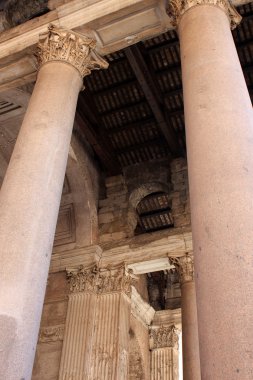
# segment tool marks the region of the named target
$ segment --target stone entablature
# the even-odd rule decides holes
[[[40,35],[37,54],[38,62],[40,67],[46,63],[54,61],[67,63],[76,68],[82,78],[90,74],[91,70],[100,69],[105,69],[108,67],[108,63],[96,53],[95,49],[96,45],[96,41],[84,35],[63,28],[59,28],[52,24],[50,24],[47,33]]]
[[[123,292],[130,297],[132,289],[131,286],[137,281],[137,277],[133,275],[132,270],[127,270],[125,266],[122,266],[118,268],[99,268],[95,266],[86,270],[82,265],[76,268],[67,269],[67,276],[70,286],[70,293],[90,292],[94,292],[98,294],[104,293],[119,292]]]
[[[175,266],[179,273],[181,285],[187,282],[193,281],[194,279],[194,264],[193,255],[188,253],[185,254],[187,255],[180,257],[170,257],[169,260],[171,264]]]
[[[149,303],[145,302],[138,292],[137,291],[133,285],[132,289],[131,300],[131,314],[135,317],[146,327],[147,327],[151,324],[155,314],[155,310],[154,309]]]
[[[168,4],[167,9],[168,14],[172,19],[173,25],[176,26],[178,25],[182,16],[190,9],[197,6],[202,5],[206,5],[220,7],[228,16],[230,20],[231,24],[231,29],[236,28],[241,21],[242,17],[240,15],[236,10],[229,0],[170,0]]]

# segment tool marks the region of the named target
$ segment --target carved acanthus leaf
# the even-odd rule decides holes
[[[97,266],[87,269],[84,268],[82,264],[77,268],[75,268],[67,269],[67,278],[69,282],[70,286],[70,292],[72,293],[85,292],[95,292],[96,290],[96,282],[98,270]]]
[[[187,253],[185,256],[179,257],[173,258],[175,257],[169,257],[169,261],[171,265],[174,265],[178,272],[180,277],[180,280],[181,284],[195,280],[194,279],[194,266],[193,255]]]
[[[65,327],[64,325],[56,325],[58,326],[54,326],[41,328],[39,335],[39,342],[42,343],[50,342],[55,341],[62,341],[64,337],[64,333]]]
[[[178,340],[179,340],[177,332],[175,325],[172,325],[167,327],[163,326],[159,327],[158,329],[152,328],[150,332],[150,348],[153,349],[169,347],[171,348],[176,347],[178,347]]]
[[[89,269],[85,269],[82,265],[80,267],[72,269],[67,269],[67,277],[69,281],[70,285],[70,293],[86,292],[107,293],[121,291],[130,296],[131,294],[131,287],[137,280],[136,276],[134,276],[131,270],[127,270],[125,266],[122,266],[118,268],[99,268],[95,266]]]
[[[59,28],[51,24],[48,28],[48,32],[40,36],[37,55],[39,66],[52,61],[59,61],[67,63],[71,65],[77,69],[82,78],[90,74],[92,70],[101,69],[105,69],[108,67],[108,63],[95,51],[96,41],[89,37],[63,28]]]
[[[169,0],[168,2],[167,11],[168,15],[172,18],[173,25],[177,27],[183,14],[191,8],[201,5],[210,5],[220,7],[228,16],[230,20],[231,24],[231,30],[237,27],[241,21],[242,18],[235,8],[230,2],[229,0]]]

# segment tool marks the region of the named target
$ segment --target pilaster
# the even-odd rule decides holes
[[[150,333],[151,364],[151,380],[178,380],[178,343],[179,339],[176,327],[173,324],[171,325],[152,326]]]
[[[124,265],[116,268],[100,268],[96,265],[90,268],[85,268],[82,266],[67,269],[67,277],[69,281],[70,290],[68,310],[59,379],[74,378],[77,380],[87,379],[94,380],[99,378],[107,380],[127,379],[128,369],[128,355],[129,327],[131,307],[131,298],[132,285],[137,279],[131,272],[127,271]]]

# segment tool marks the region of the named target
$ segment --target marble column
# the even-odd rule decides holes
[[[252,259],[253,243],[253,115],[252,106],[240,63],[230,29],[235,27],[240,21],[241,17],[227,0],[176,1],[170,2],[169,11],[178,27],[180,39],[188,162],[192,226],[195,266],[195,274],[200,346],[201,374],[203,379],[240,379],[249,380],[253,378],[252,354],[253,350],[253,263]]]
[[[60,369],[59,380],[71,379],[80,380],[86,379],[89,380],[101,379],[108,380],[128,380],[128,354],[131,302],[130,298],[132,289],[131,285],[135,282],[135,278],[131,273],[127,272],[124,266],[117,268],[99,268],[95,266],[89,269],[85,269],[81,267],[68,270],[68,276],[70,283],[70,292],[62,355]]]
[[[176,258],[169,258],[171,264],[173,264],[177,269],[179,274],[181,287],[181,298],[182,320],[182,332],[183,354],[183,376],[184,380],[201,380],[200,367],[199,345],[198,332],[198,328],[197,311],[194,277],[193,255],[186,254],[188,255]]]
[[[70,31],[50,26],[48,33],[40,37],[38,56],[40,67],[36,83],[14,150],[0,193],[0,297],[0,378],[6,380],[29,380],[31,375],[49,266],[68,153],[78,94],[82,86],[82,77],[91,73],[92,69],[104,68],[108,65],[95,53],[95,43],[92,39]]]
[[[151,380],[178,380],[178,336],[174,325],[166,326],[157,326],[153,325],[150,331],[150,338],[151,360]]]

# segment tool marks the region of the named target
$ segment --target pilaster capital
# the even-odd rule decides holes
[[[231,29],[236,28],[239,24],[242,18],[240,14],[236,10],[229,0],[168,0],[167,10],[167,14],[172,18],[173,25],[177,27],[179,25],[181,18],[185,12],[194,7],[202,5],[206,5],[215,6],[221,8],[227,15],[230,21],[231,25]]]
[[[83,265],[80,265],[80,266],[72,268],[68,268],[66,269],[67,275],[67,279],[69,283],[70,287],[70,293],[91,292],[95,292],[96,290],[96,280],[98,271],[98,267],[96,265],[91,268],[86,268],[85,269]]]
[[[36,56],[40,67],[46,63],[54,61],[63,62],[71,65],[78,70],[79,73],[82,78],[90,74],[92,70],[105,69],[108,67],[108,63],[95,51],[96,41],[89,37],[63,28],[59,28],[52,24],[50,24],[47,33],[40,35],[38,47]]]
[[[70,284],[70,293],[90,292],[94,292],[98,294],[107,293],[118,292],[122,292],[129,296],[131,295],[132,287],[137,280],[137,277],[133,275],[132,271],[126,269],[125,265],[115,268],[100,268],[96,266],[86,269],[82,265],[77,268],[66,269],[67,273],[67,278]]]
[[[179,340],[177,332],[175,325],[172,325],[168,326],[161,326],[158,328],[152,328],[150,331],[150,347],[152,350],[155,349],[164,348],[166,347],[171,348],[178,347],[178,340]]]
[[[173,258],[175,257],[169,257],[169,261],[171,265],[174,265],[178,272],[180,277],[180,281],[181,285],[187,282],[195,281],[194,280],[194,264],[193,255],[188,253],[184,256],[179,257]]]

